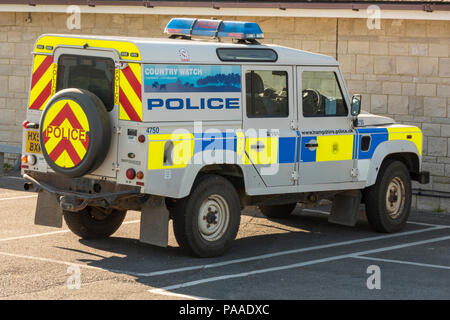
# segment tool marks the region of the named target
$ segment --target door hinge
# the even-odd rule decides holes
[[[117,69],[121,70],[125,69],[130,65],[126,62],[115,62],[115,69]]]
[[[358,168],[352,168],[351,171],[351,177],[358,177],[359,173],[359,172]]]
[[[122,131],[121,127],[115,127],[114,125],[113,130],[113,134],[121,134],[122,132]]]
[[[297,130],[298,128],[298,124],[296,120],[291,120],[290,125],[290,129],[293,130]]]
[[[299,176],[298,171],[293,171],[291,177],[292,182],[294,183],[299,180]]]

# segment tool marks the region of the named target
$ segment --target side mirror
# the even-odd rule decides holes
[[[353,94],[351,105],[351,114],[352,116],[356,116],[360,114],[361,108],[361,95],[359,94],[355,94],[354,96]]]

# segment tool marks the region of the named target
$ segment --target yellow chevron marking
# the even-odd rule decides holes
[[[123,92],[126,96],[133,108],[139,116],[141,120],[142,118],[142,103],[138,96],[136,94],[134,90],[121,71],[120,80],[120,86]],[[119,119],[125,120],[129,120],[129,118],[121,104],[120,112],[121,116],[123,113],[124,117]]]

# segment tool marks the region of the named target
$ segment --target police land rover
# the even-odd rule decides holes
[[[40,36],[35,45],[27,117],[24,123],[22,169],[26,189],[34,188],[38,193],[35,224],[62,227],[62,216],[70,229],[81,238],[107,238],[120,227],[128,209],[141,211],[140,242],[167,247],[169,219],[173,219],[174,234],[179,245],[192,255],[203,257],[219,256],[229,248],[239,229],[241,209],[249,205],[257,205],[266,217],[284,218],[290,215],[298,203],[314,204],[324,198],[333,201],[329,222],[353,226],[361,203],[365,204],[368,221],[374,230],[380,232],[396,232],[403,228],[409,215],[411,203],[411,180],[428,183],[429,173],[421,171],[422,133],[417,127],[398,124],[390,118],[360,112],[360,95],[349,98],[339,65],[333,57],[272,45],[263,45],[258,42],[264,35],[257,24],[248,22],[177,18],[170,21],[164,30],[170,39],[64,35],[48,34]]]

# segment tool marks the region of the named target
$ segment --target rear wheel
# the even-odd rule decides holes
[[[82,238],[89,239],[93,239],[106,238],[113,234],[121,225],[126,215],[126,210],[107,209],[99,207],[89,207],[89,206],[79,212],[63,211],[65,221],[71,231]]]
[[[259,208],[262,213],[267,217],[272,218],[285,218],[289,217],[292,213],[296,206],[296,203],[290,203],[292,204],[274,205],[260,205]]]
[[[375,231],[389,233],[400,231],[405,226],[410,213],[411,201],[411,181],[408,169],[402,162],[394,160],[389,160],[382,165],[376,183],[372,186],[366,189],[365,199],[366,207],[366,214],[369,224]]]
[[[230,246],[237,234],[240,222],[240,201],[237,193],[233,185],[226,179],[217,175],[208,174],[200,177],[194,186],[189,196],[176,202],[173,212],[173,223],[174,233],[177,241],[182,248],[192,254],[199,257],[212,257],[222,255]]]

